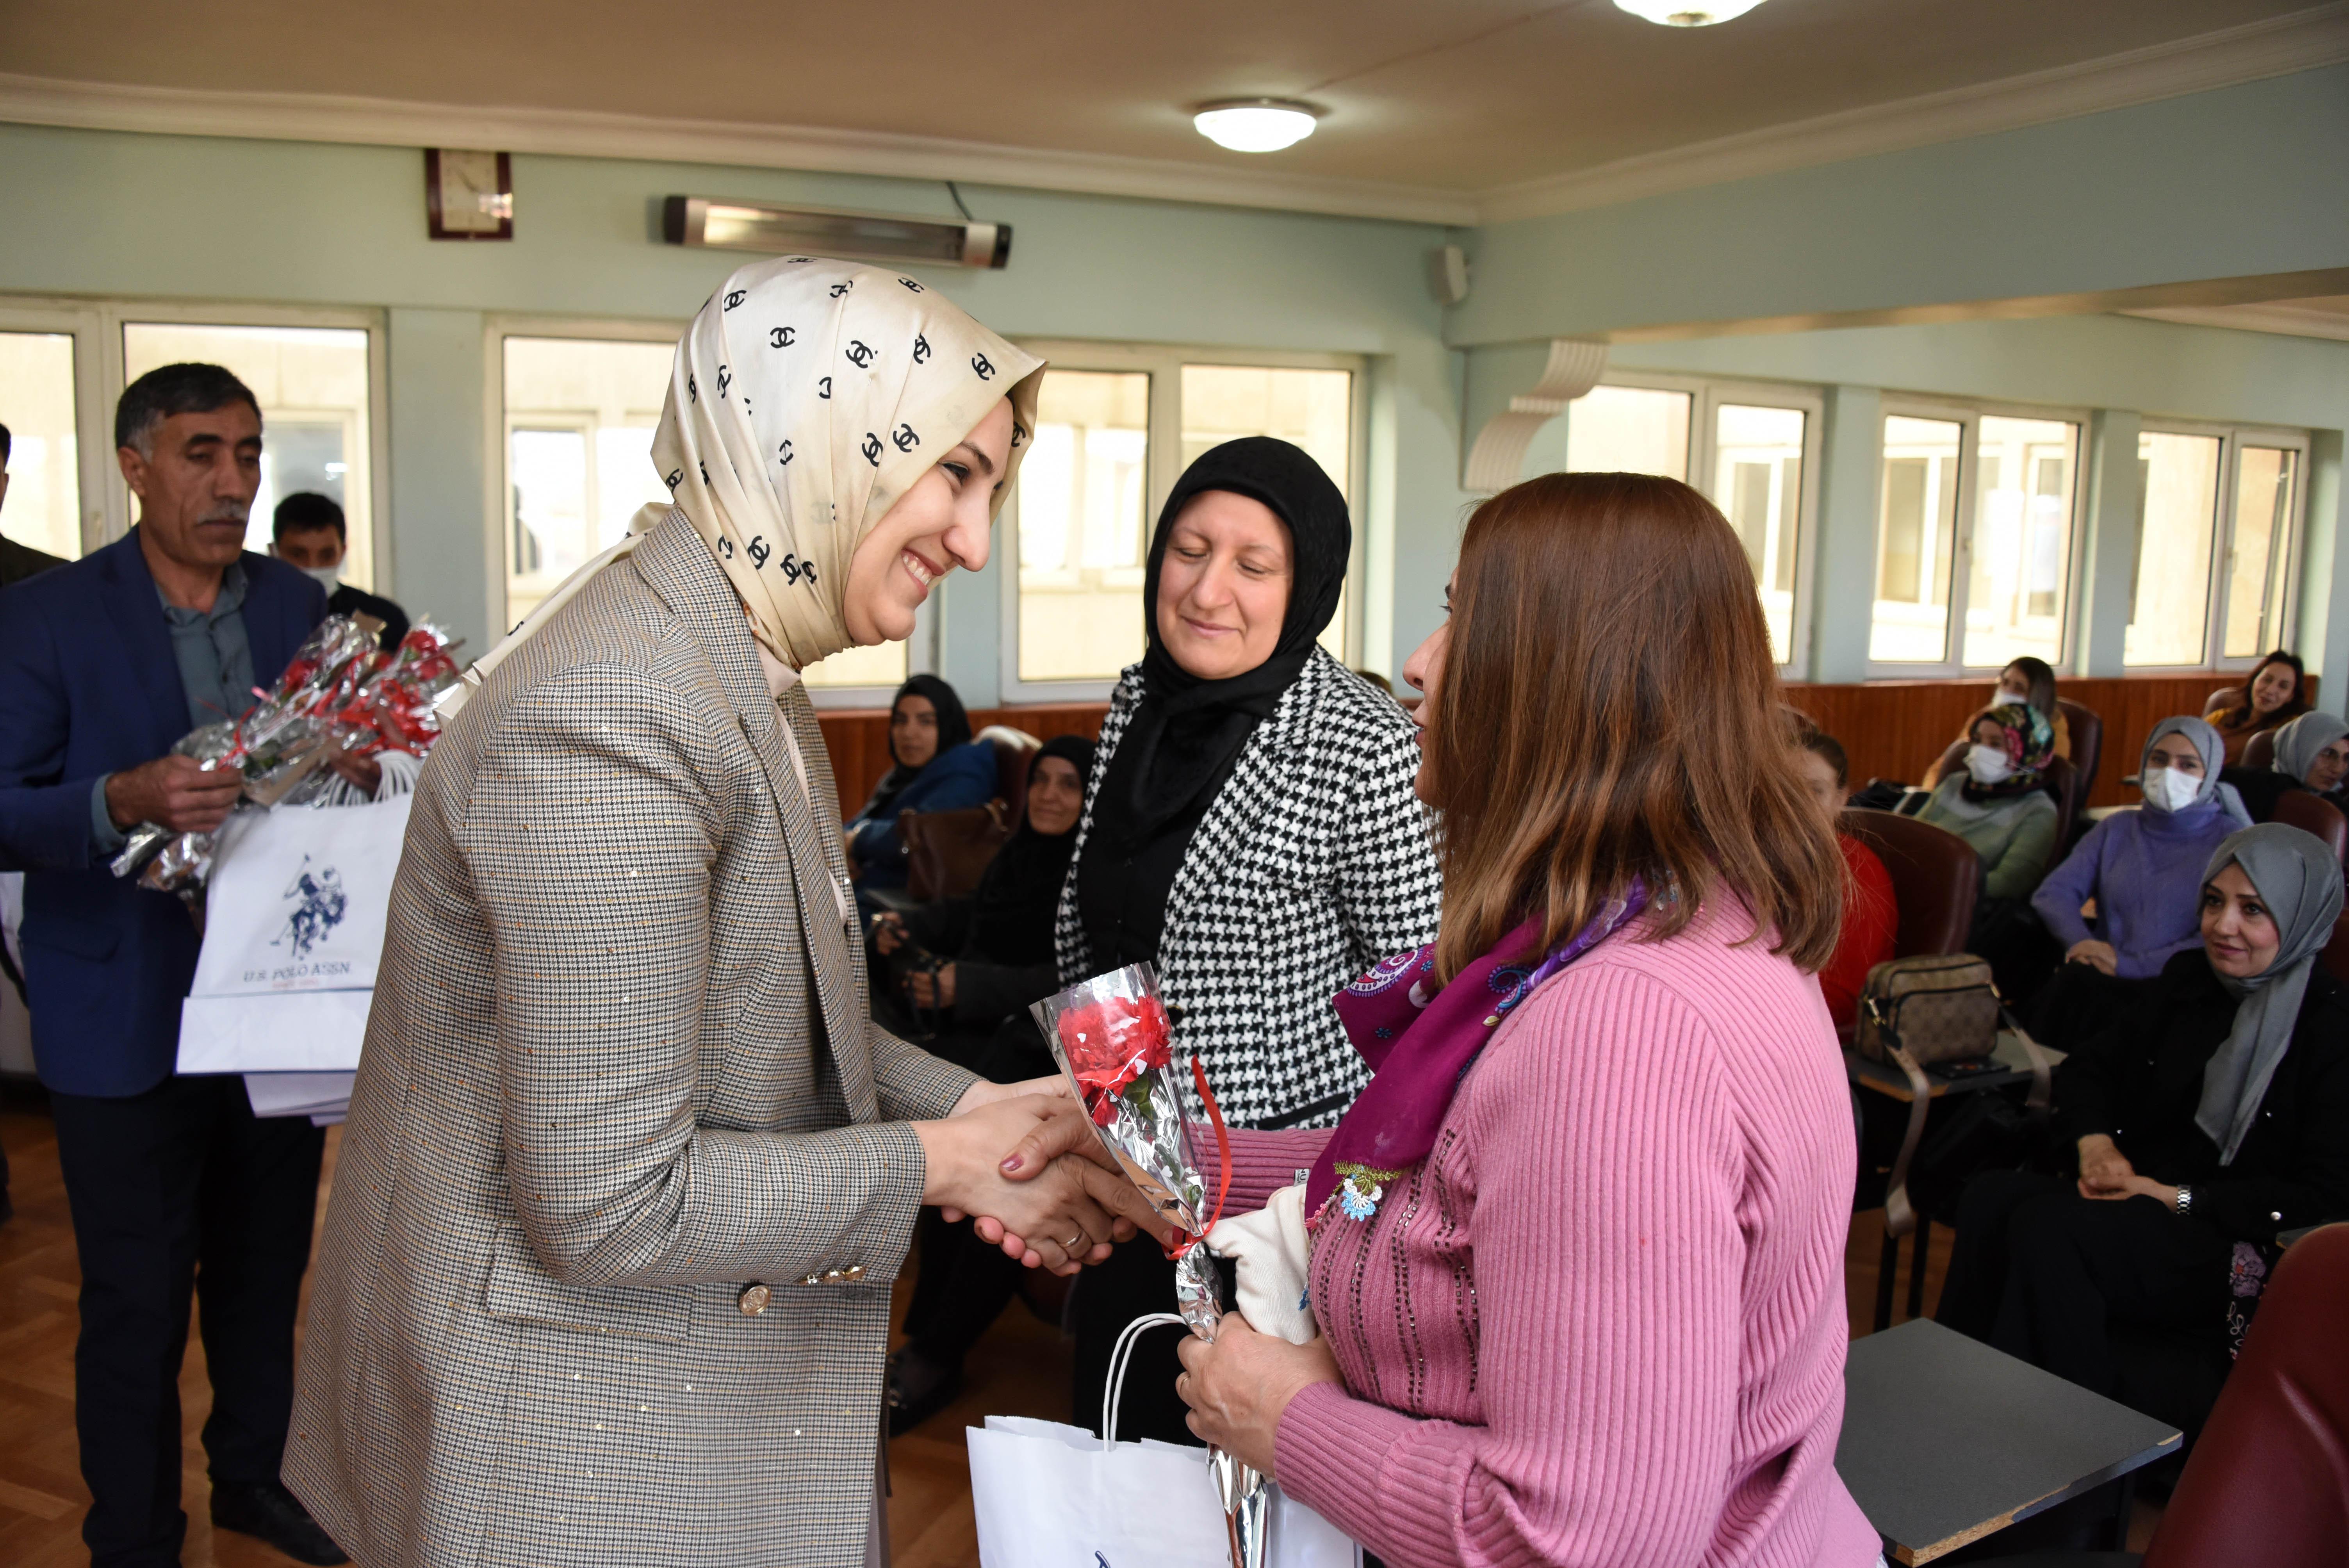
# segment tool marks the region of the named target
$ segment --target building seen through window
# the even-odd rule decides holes
[[[5,467],[9,480],[5,501],[0,501],[0,535],[44,553],[72,561],[84,553],[76,424],[74,338],[70,334],[0,332],[0,420],[11,432],[11,449]]]

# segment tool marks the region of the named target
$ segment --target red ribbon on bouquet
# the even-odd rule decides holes
[[[1229,1132],[1210,1088],[1196,1055],[1190,1059],[1191,1075],[1216,1133],[1220,1170],[1219,1181],[1214,1208],[1197,1233],[1187,1233],[1179,1246],[1162,1249],[1169,1261],[1178,1260],[1202,1243],[1219,1220],[1227,1198],[1232,1172]]]

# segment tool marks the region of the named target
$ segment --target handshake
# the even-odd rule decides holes
[[[1065,1274],[1108,1258],[1110,1245],[1144,1230],[1164,1244],[1176,1233],[1104,1151],[1082,1105],[1075,1099],[1065,1078],[1055,1076],[1009,1085],[975,1083],[944,1120],[912,1123],[926,1155],[923,1202],[939,1206],[950,1222],[970,1215],[981,1238],[1025,1264]]]

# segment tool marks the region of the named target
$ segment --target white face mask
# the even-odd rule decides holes
[[[2186,809],[2196,801],[2204,782],[2203,779],[2167,766],[2147,769],[2144,771],[2142,788],[2148,804],[2158,810],[2173,812]]]
[[[2002,782],[2013,773],[2013,767],[2005,750],[2001,748],[1977,744],[1970,748],[1966,755],[1966,766],[1971,776],[1978,785],[1990,786]]]
[[[339,585],[339,565],[332,566],[297,569],[316,582],[330,595],[336,591]]]

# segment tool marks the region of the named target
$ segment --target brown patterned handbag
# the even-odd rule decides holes
[[[1868,1060],[1889,1061],[1892,1047],[1903,1049],[1919,1066],[1989,1055],[1996,1041],[2000,1006],[1988,962],[1971,954],[1923,954],[1875,965],[1865,980],[1860,999],[1857,1050]]]

